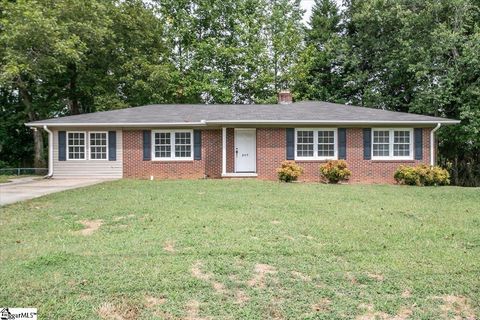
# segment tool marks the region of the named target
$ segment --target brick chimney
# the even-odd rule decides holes
[[[281,104],[291,104],[293,100],[292,95],[293,94],[289,91],[291,90],[281,90],[278,95],[278,103]]]

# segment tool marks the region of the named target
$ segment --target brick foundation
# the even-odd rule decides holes
[[[127,178],[139,178],[148,179],[151,175],[156,179],[182,179],[217,178],[221,177],[222,163],[222,129],[204,129],[202,133],[202,159],[189,161],[143,161],[143,153],[142,130],[124,130],[123,135],[123,149],[124,155],[123,176]],[[347,128],[347,162],[352,173],[350,183],[394,183],[393,174],[400,165],[414,165],[422,163],[428,164],[430,160],[430,134],[431,128],[423,128],[423,160],[391,161],[363,160],[363,135],[362,128]],[[259,179],[270,180],[277,180],[276,170],[286,158],[286,133],[284,128],[257,128],[257,171]],[[301,176],[300,181],[320,181],[319,165],[326,161],[297,161],[304,169],[305,173]],[[227,131],[227,172],[234,172],[234,129],[230,127]]]

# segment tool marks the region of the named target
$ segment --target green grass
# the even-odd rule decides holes
[[[12,180],[25,177],[29,177],[31,175],[0,175],[0,183],[7,183],[11,181]]]
[[[183,318],[244,319],[320,319],[353,318],[360,316],[408,316],[413,319],[433,319],[456,316],[471,317],[480,316],[480,189],[449,187],[431,188],[388,186],[285,184],[250,180],[154,181],[122,180],[56,194],[0,208],[0,301],[3,306],[38,307],[41,319],[93,319],[109,316],[128,319],[179,319]],[[77,232],[85,227],[79,221],[103,219],[103,225],[88,237]],[[255,272],[255,268],[267,270],[264,276]],[[165,251],[166,242],[173,250]]]

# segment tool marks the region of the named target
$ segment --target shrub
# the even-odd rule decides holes
[[[296,181],[301,174],[303,174],[303,168],[298,165],[293,161],[286,161],[282,162],[281,167],[277,169],[277,172],[279,180],[285,182],[289,182]]]
[[[446,185],[450,184],[450,176],[447,170],[437,166],[418,165],[414,167],[412,166],[401,166],[395,171],[394,177],[397,182],[401,184],[423,186],[437,186]]]
[[[320,172],[323,177],[330,183],[337,183],[340,181],[344,181],[349,179],[351,175],[351,171],[347,167],[347,162],[343,160],[332,160],[320,166]]]

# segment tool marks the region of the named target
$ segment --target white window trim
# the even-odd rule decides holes
[[[374,160],[414,160],[414,153],[413,128],[372,128],[371,137],[371,159]],[[409,150],[410,156],[394,156],[394,131],[409,131],[410,135],[410,141]],[[373,151],[374,139],[374,131],[389,131],[389,152],[390,156],[386,157],[387,156],[373,156],[374,149]]]
[[[109,138],[108,131],[89,131],[88,133],[87,131],[88,139],[88,160],[95,161],[108,161],[109,159]],[[105,133],[106,135],[106,159],[92,159],[91,157],[90,138],[90,134],[92,133]]]
[[[338,159],[338,132],[337,128],[295,128],[295,160],[334,160]],[[314,157],[301,157],[297,156],[297,131],[314,131]],[[326,156],[318,157],[318,131],[334,131],[334,157],[324,157]]]
[[[151,157],[152,161],[193,161],[194,157],[193,152],[194,154],[194,145],[193,141],[194,139],[193,134],[193,130],[183,129],[179,130],[152,130],[151,135]],[[189,132],[190,136],[191,156],[189,157],[175,157],[175,133],[179,132]],[[171,157],[167,158],[159,157],[155,157],[155,133],[170,133]]]
[[[88,139],[87,132],[85,131],[67,131],[66,134],[66,158],[67,160],[76,161],[84,161],[88,159]],[[84,158],[80,159],[78,159],[70,158],[70,154],[69,149],[70,145],[69,144],[69,134],[71,133],[83,133],[84,135]]]

